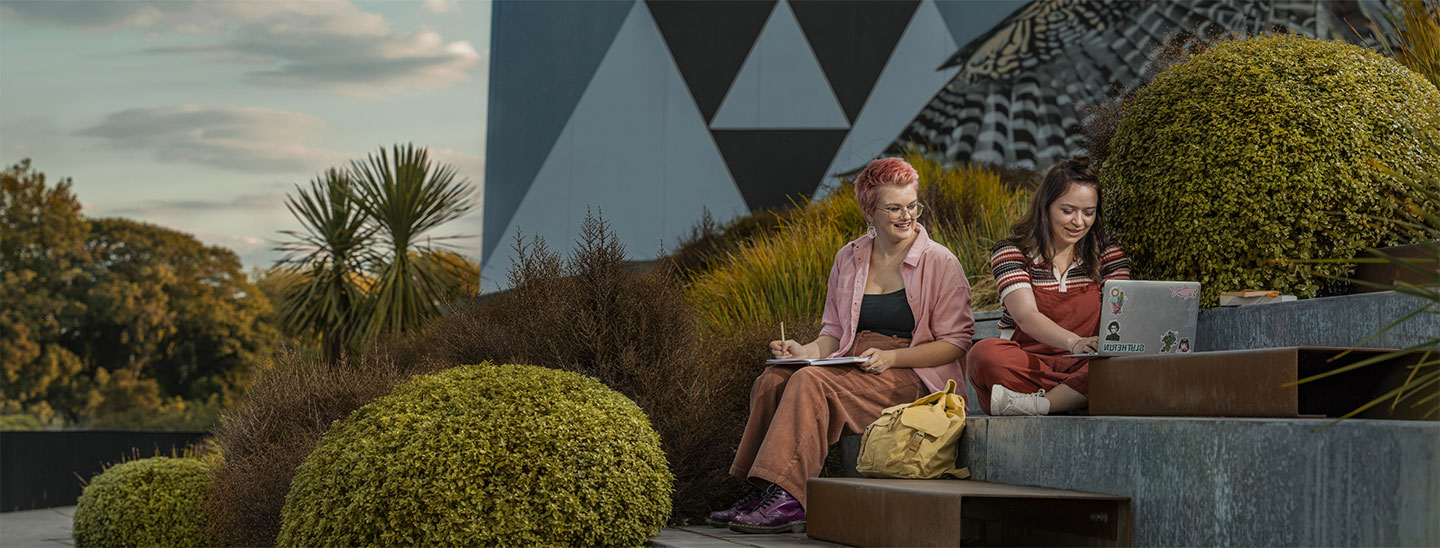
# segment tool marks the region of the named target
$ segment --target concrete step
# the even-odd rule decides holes
[[[1128,497],[966,480],[908,480],[841,478],[816,478],[808,481],[808,535],[817,539],[861,547],[999,545],[1130,546],[1130,505]]]
[[[968,419],[957,464],[970,467],[973,480],[1122,496],[1130,498],[1135,546],[1440,546],[1440,422],[1350,419],[1333,425],[1329,419],[1181,418],[1132,417],[1055,417],[975,417]],[[858,449],[858,436],[841,439],[842,458],[852,464]],[[811,512],[811,522],[822,518]]]
[[[1089,415],[1251,417],[1340,417],[1401,386],[1424,354],[1417,351],[1330,377],[1298,385],[1286,385],[1297,380],[1385,354],[1386,350],[1293,347],[1116,357],[1090,361]],[[1364,418],[1424,420],[1435,405],[1415,407],[1406,401],[1391,412],[1388,405],[1374,405],[1359,416]]]
[[[1283,347],[1332,347],[1405,348],[1431,340],[1440,332],[1440,314],[1418,314],[1371,341],[1366,339],[1424,305],[1425,301],[1417,297],[1391,291],[1378,292],[1235,307],[1216,308],[1202,311],[1198,317],[1196,351],[1212,351]]]
[[[1433,339],[1440,330],[1440,314],[1421,314],[1407,320],[1378,338],[1367,342],[1366,339],[1424,305],[1424,299],[1392,291],[1307,299],[1282,303],[1272,303],[1202,310],[1198,317],[1195,351],[1213,351],[1284,347],[1333,347],[1404,348]],[[975,340],[999,336],[997,325],[1001,313],[997,311],[975,312]]]

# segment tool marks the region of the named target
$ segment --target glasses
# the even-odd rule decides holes
[[[900,219],[902,212],[908,212],[911,218],[919,218],[922,214],[924,210],[923,204],[919,203],[915,203],[908,206],[892,206],[881,208],[881,210],[887,212],[892,219]]]

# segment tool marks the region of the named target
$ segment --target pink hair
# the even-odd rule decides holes
[[[863,211],[869,213],[875,211],[878,191],[881,186],[894,186],[899,187],[914,186],[918,189],[918,172],[902,158],[888,157],[871,161],[860,173],[855,180],[855,189],[856,197]]]

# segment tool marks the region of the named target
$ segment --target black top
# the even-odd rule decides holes
[[[868,294],[863,295],[857,327],[857,333],[866,330],[885,335],[912,338],[915,325],[914,314],[909,306],[905,290],[903,289],[891,293],[874,295]]]

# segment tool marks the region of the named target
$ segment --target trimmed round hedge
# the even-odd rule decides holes
[[[197,547],[214,545],[206,532],[202,504],[208,481],[209,464],[198,459],[186,458],[153,457],[121,463],[110,467],[90,481],[83,491],[73,517],[73,537],[78,547]]]
[[[1101,175],[1108,226],[1126,250],[1138,278],[1198,280],[1203,283],[1202,304],[1214,306],[1221,291],[1255,288],[1277,289],[1304,297],[1316,296],[1330,276],[1347,276],[1352,267],[1341,264],[1295,265],[1271,260],[1350,259],[1367,248],[1404,242],[1406,236],[1385,219],[1394,200],[1423,200],[1406,194],[1385,169],[1411,175],[1440,171],[1440,156],[1421,144],[1440,139],[1440,90],[1391,59],[1353,45],[1286,35],[1224,42],[1161,74],[1125,108]],[[1437,204],[1414,204],[1435,212]]]
[[[286,500],[278,543],[282,546],[422,545],[427,546],[640,545],[662,528],[670,515],[672,480],[658,437],[638,405],[590,377],[540,367],[485,364],[460,367],[413,379],[333,425],[296,473]]]

